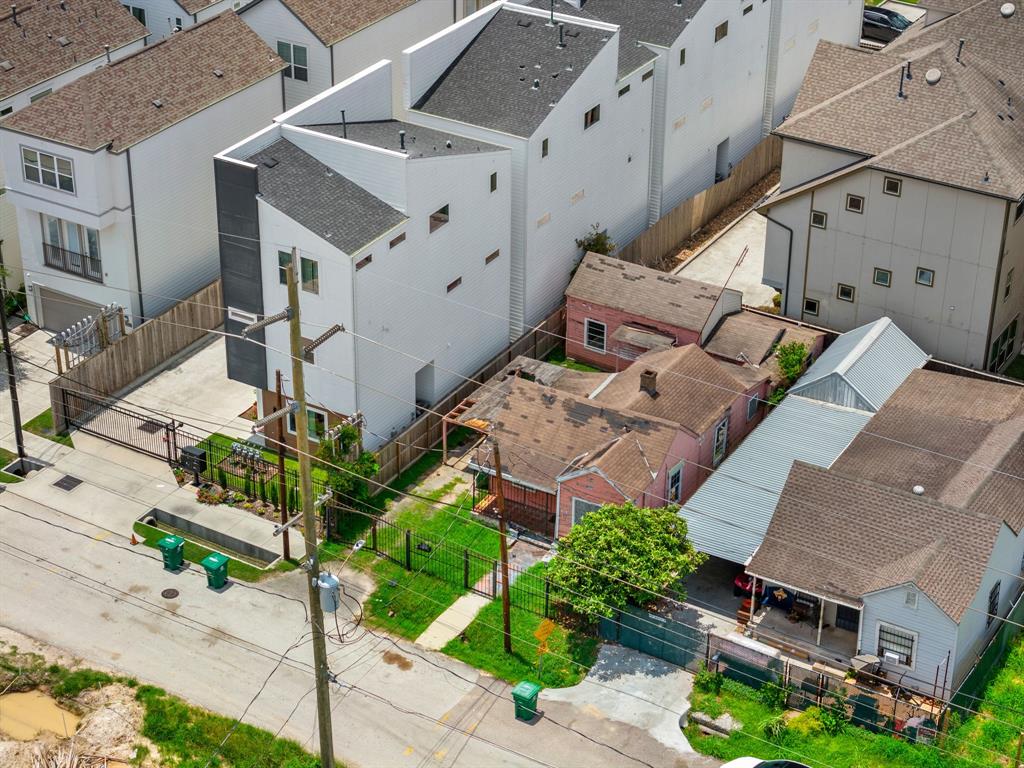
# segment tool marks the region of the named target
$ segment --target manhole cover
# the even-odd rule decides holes
[[[164,429],[164,425],[158,422],[147,420],[139,425],[138,429],[150,434],[154,434]]]
[[[53,483],[53,486],[66,491],[71,491],[83,482],[81,479],[69,475],[65,475],[57,481]]]
[[[178,597],[179,593],[178,589],[169,588],[161,591],[161,596],[166,599],[172,599]]]

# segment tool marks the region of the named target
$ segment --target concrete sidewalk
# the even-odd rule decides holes
[[[742,291],[744,303],[753,306],[768,306],[777,290],[761,283],[762,279],[767,219],[762,215],[751,210],[736,221],[676,270],[674,274],[687,278]],[[737,264],[745,247],[749,249],[747,255]]]

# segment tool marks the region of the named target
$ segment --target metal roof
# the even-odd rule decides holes
[[[911,372],[923,366],[929,357],[886,316],[843,334],[820,356],[790,390],[790,394],[799,394],[806,397],[874,412],[878,410],[903,382]]]

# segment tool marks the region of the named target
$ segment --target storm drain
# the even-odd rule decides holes
[[[161,592],[161,596],[166,599],[171,599],[175,598],[179,596],[179,592],[177,589],[169,588],[165,589]]]
[[[53,486],[65,491],[71,491],[80,485],[83,481],[76,477],[69,475],[65,475],[52,484]]]

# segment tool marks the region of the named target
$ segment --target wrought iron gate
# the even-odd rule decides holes
[[[172,462],[177,459],[175,425],[173,421],[165,421],[161,415],[135,412],[104,399],[73,390],[61,389],[61,403],[68,423],[78,429],[163,460]]]

